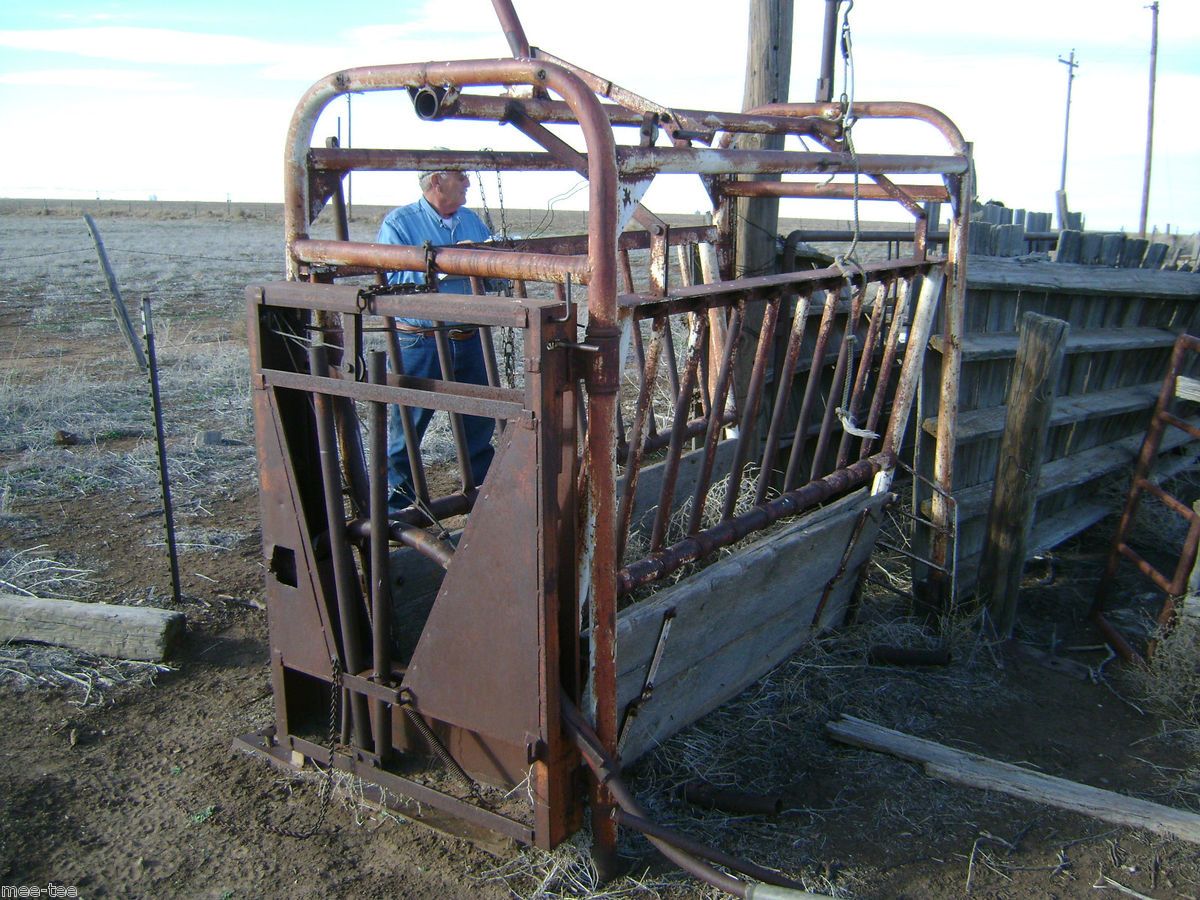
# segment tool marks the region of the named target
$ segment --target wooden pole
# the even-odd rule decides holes
[[[1020,581],[1025,559],[1056,386],[1062,364],[1069,327],[1065,321],[1027,312],[1021,318],[1017,353],[1007,398],[1007,413],[995,477],[976,594],[981,604],[986,604],[1000,637],[1007,638],[1011,633],[1015,619]]]
[[[743,106],[746,110],[768,103],[787,102],[789,98],[793,21],[793,0],[750,0],[749,37]],[[776,268],[776,236],[778,232],[778,198],[750,198],[737,201],[736,272],[738,277],[773,273]],[[753,364],[754,346],[763,317],[764,303],[747,304],[733,378],[735,404],[739,410],[743,408]],[[745,135],[738,136],[738,146],[747,149],[784,149],[784,138],[780,135]],[[755,180],[781,180],[779,175],[762,175]]]
[[[85,221],[90,231],[112,298],[112,308],[122,332],[132,348],[136,363],[144,373],[147,369],[147,362],[134,330],[128,311],[124,303],[117,280],[106,253],[105,248],[97,227],[90,214],[84,214]]]

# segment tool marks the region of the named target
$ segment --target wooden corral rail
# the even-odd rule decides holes
[[[1047,261],[974,256],[969,259],[966,316],[961,344],[963,361],[954,474],[959,530],[957,550],[959,594],[967,593],[975,582],[1005,416],[1005,396],[1017,348],[1017,324],[1022,313],[1031,311],[1066,320],[1071,325],[1038,488],[1037,509],[1028,549],[1031,555],[1053,547],[1117,509],[1119,488],[1136,456],[1177,334],[1200,330],[1200,277],[1192,273],[1058,264]],[[936,397],[923,396],[917,452],[919,472],[930,474],[937,418]],[[1166,475],[1187,465],[1196,456],[1183,431],[1164,442],[1155,472]],[[931,340],[931,366],[945,349],[942,339]],[[931,508],[929,494],[918,487],[915,497],[927,514]],[[1114,483],[1119,487],[1111,499],[1102,495],[1103,486]]]

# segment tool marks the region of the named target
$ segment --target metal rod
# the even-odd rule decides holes
[[[716,449],[720,435],[722,418],[728,394],[736,356],[736,352],[745,312],[740,304],[733,310],[729,324],[729,335],[718,374],[704,442],[704,452],[694,494],[690,519],[687,529],[688,534],[695,534],[700,528],[710,487]],[[738,485],[730,484],[727,489],[736,493]]]
[[[363,670],[363,660],[357,584],[347,538],[341,479],[338,464],[333,408],[330,397],[316,392],[313,396],[317,430],[319,456],[330,549],[334,571],[334,581],[343,657],[343,670],[357,675]],[[370,744],[366,697],[352,691],[350,714],[355,742],[358,747],[367,748]],[[310,349],[310,367],[313,374],[328,372],[326,346],[315,342]]]
[[[891,452],[882,452],[756,506],[741,515],[724,521],[714,527],[690,536],[667,548],[655,548],[653,555],[623,568],[618,574],[620,592],[624,594],[660,578],[697,559],[737,542],[750,533],[764,528],[784,517],[798,514],[817,504],[841,495],[868,482],[880,470],[894,466],[896,457]]]
[[[808,374],[808,379],[793,434],[792,445],[783,485],[784,493],[792,489],[799,474],[804,447],[807,442],[808,422],[818,397],[826,350],[832,331],[840,294],[838,289],[832,288],[826,291],[825,302]]]
[[[454,439],[457,461],[460,469],[462,489],[465,494],[475,487],[462,415],[457,413],[449,413],[452,434]],[[434,336],[443,381],[455,382],[454,363],[448,335],[441,327],[444,323],[435,321]]]
[[[150,298],[142,297],[142,319],[154,419],[164,511],[164,517],[172,583],[173,599],[176,604],[180,603],[182,598],[172,501],[158,375],[155,340]]]
[[[426,476],[414,425],[407,406],[398,405],[397,410],[405,442],[405,449],[409,464],[410,475],[414,496],[421,505],[427,506],[430,500]],[[395,317],[385,317],[384,321],[387,329],[387,349],[388,357],[393,373],[401,376],[405,373]]]
[[[778,371],[774,405],[761,460],[759,477],[755,492],[755,503],[760,504],[764,501],[774,472],[775,459],[781,439],[782,430],[787,401],[792,392],[792,381],[798,361],[808,317],[811,300],[811,292],[806,290],[799,298],[793,318],[783,362]]]
[[[739,496],[743,471],[748,457],[750,441],[756,430],[754,426],[758,413],[765,380],[766,368],[774,343],[782,297],[768,302],[765,311],[747,390],[733,462],[731,466],[721,518],[728,519],[733,513]]]
[[[391,680],[391,630],[392,608],[390,566],[390,546],[387,513],[388,493],[387,424],[388,404],[374,401],[371,405],[370,454],[369,480],[370,484],[369,506],[371,527],[370,544],[370,594],[372,610],[372,658],[375,682],[387,685]],[[374,750],[383,762],[392,753],[390,706],[381,700],[373,700]],[[368,376],[373,384],[386,384],[386,361],[384,352],[372,350],[368,360]]]
[[[704,343],[702,337],[708,323],[704,317],[693,317],[689,348],[681,388],[676,396],[675,409],[668,452],[664,465],[664,470],[659,502],[652,528],[651,541],[651,552],[657,551],[664,543],[673,506],[675,486],[682,452],[686,422]]]
[[[617,558],[622,559],[628,538],[638,477],[644,452],[643,430],[648,418],[653,418],[651,411],[653,387],[656,380],[659,362],[663,346],[663,333],[670,328],[669,319],[665,316],[654,320],[651,344],[641,372],[641,382],[633,426],[629,439],[629,449],[626,464],[626,481],[617,514],[618,528]]]

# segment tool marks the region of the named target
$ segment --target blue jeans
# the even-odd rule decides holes
[[[412,503],[415,495],[399,406],[391,405],[388,416],[388,477],[390,490],[389,511],[395,513]],[[416,377],[441,380],[442,374],[434,336],[401,333],[399,339],[404,374]],[[491,440],[495,427],[495,419],[463,415],[462,419],[473,481],[477,486],[482,484],[494,455]],[[480,337],[477,331],[468,341],[448,340],[454,379],[460,383],[488,384]],[[406,411],[419,447],[433,414],[433,410],[409,407]]]

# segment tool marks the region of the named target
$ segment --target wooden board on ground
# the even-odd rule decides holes
[[[630,720],[622,747],[622,759],[627,764],[740,692],[796,651],[812,635],[841,620],[861,567],[872,553],[887,495],[870,496],[864,488],[767,537],[619,614],[617,633],[618,703],[623,713],[641,693],[667,616],[672,621],[650,697]]]
[[[186,628],[184,613],[149,607],[125,606],[23,596],[0,592],[0,641],[30,641],[64,646],[93,655],[132,660],[159,661],[164,660]]]
[[[1080,813],[1124,826],[1138,828],[1200,844],[1200,815],[1026,769],[910,735],[850,716],[838,720],[827,724],[827,731],[836,741],[888,753],[923,765],[931,777],[1002,793]]]

